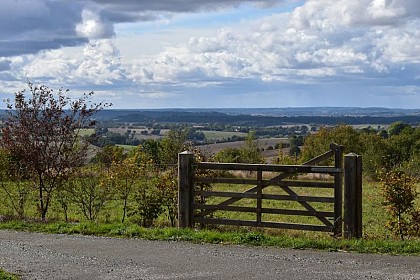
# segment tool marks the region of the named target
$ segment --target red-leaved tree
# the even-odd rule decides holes
[[[94,125],[91,117],[100,110],[111,105],[107,103],[96,104],[89,101],[94,92],[84,94],[81,98],[73,100],[67,96],[69,91],[60,89],[56,92],[44,85],[38,85],[28,82],[29,91],[27,95],[25,90],[15,93],[14,100],[6,100],[8,110],[3,125],[3,136],[2,145],[25,166],[38,190],[38,209],[42,220],[45,220],[51,201],[53,192],[66,180],[73,169],[83,164],[87,153],[88,143],[81,140],[80,130]]]

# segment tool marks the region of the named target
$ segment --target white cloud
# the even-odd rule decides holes
[[[112,23],[101,20],[98,14],[90,10],[83,10],[82,15],[82,22],[76,25],[76,32],[78,36],[91,39],[108,38],[114,36],[114,28]]]
[[[145,30],[134,35],[127,32],[122,39],[118,35],[119,28],[113,29],[116,22],[128,22],[167,19],[174,13],[216,11],[244,3],[267,4],[286,1],[199,1],[187,0],[176,6],[170,1],[75,1],[75,6],[71,6],[67,1],[31,0],[38,5],[34,9],[34,19],[52,13],[57,7],[79,7],[68,12],[73,18],[47,34],[47,26],[52,20],[41,21],[41,26],[20,33],[20,27],[15,27],[15,36],[0,31],[0,38],[9,42],[0,47],[0,80],[14,79],[23,81],[27,77],[39,81],[46,81],[53,86],[63,86],[93,88],[104,94],[112,92],[106,98],[125,100],[114,92],[148,99],[165,100],[182,104],[175,100],[188,92],[208,94],[212,91],[228,93],[238,91],[250,93],[267,90],[272,94],[289,87],[298,92],[300,86],[343,85],[369,88],[378,91],[391,88],[408,94],[407,88],[418,92],[420,55],[420,9],[417,0],[362,0],[358,1],[332,0],[306,0],[301,6],[286,12],[280,12],[256,19],[237,19],[224,27],[214,31],[211,26],[189,26],[156,28],[160,33]],[[10,49],[6,51],[8,44],[19,46],[24,37],[32,45],[24,51],[33,55],[18,56]],[[45,32],[46,36],[43,42],[32,41],[31,34],[37,34],[41,37]],[[13,7],[12,1],[6,0],[9,7]],[[29,16],[25,11],[18,16]],[[65,16],[64,11],[55,16]],[[79,47],[61,47],[69,45]]]
[[[65,49],[50,51],[38,55],[29,63],[23,69],[26,75],[31,79],[42,80],[46,78],[53,78],[56,84],[99,85],[114,85],[115,83],[126,82],[126,75],[124,67],[121,65],[120,56],[118,51],[111,40],[96,40],[87,45],[82,49],[78,48],[76,54],[70,50]]]

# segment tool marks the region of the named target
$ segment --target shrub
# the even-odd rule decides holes
[[[383,176],[382,185],[382,189],[385,201],[384,202],[390,214],[390,218],[386,226],[403,240],[405,237],[419,234],[420,211],[415,210],[414,203],[418,194],[415,189],[415,183],[412,177],[401,171],[391,170],[393,171],[386,172]]]

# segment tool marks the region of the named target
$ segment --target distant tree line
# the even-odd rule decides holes
[[[238,115],[234,115],[217,112],[195,112],[173,111],[154,111],[143,111],[140,113],[134,113],[123,115],[117,117],[118,122],[137,123],[144,125],[152,125],[158,123],[166,123],[170,124],[174,123],[183,124],[225,124],[239,126],[259,127],[264,126],[273,126],[291,124],[307,124],[330,125],[332,126],[342,124],[354,125],[361,124],[388,124],[399,121],[412,125],[416,125],[420,124],[420,115],[394,116],[307,116],[276,116],[254,115],[248,115],[242,114]]]

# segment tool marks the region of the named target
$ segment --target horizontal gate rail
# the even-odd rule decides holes
[[[320,217],[334,217],[334,212],[322,211],[318,211],[312,212],[314,211],[298,210],[283,209],[273,208],[262,208],[260,213],[271,214],[275,214],[286,215],[297,216]],[[198,209],[205,209],[218,210],[234,212],[240,212],[255,213],[256,211],[255,207],[234,206],[230,206],[210,205],[201,204],[196,207]]]
[[[307,181],[283,180],[279,182],[271,182],[271,180],[262,180],[263,185],[268,186],[270,185],[275,186],[303,187],[314,188],[327,188],[334,189],[334,182],[324,181],[325,182]],[[255,179],[231,178],[210,178],[196,177],[194,182],[201,183],[218,183],[233,184],[252,185],[256,185],[259,181]]]
[[[262,194],[262,199],[274,200],[285,201],[300,201],[317,202],[330,203],[334,203],[334,197],[318,197],[310,196],[288,195],[264,194]],[[199,191],[195,191],[196,195],[206,197],[222,197],[245,198],[251,198],[255,199],[258,198],[258,195],[254,193],[241,193],[233,192],[211,191],[203,191],[197,190]]]
[[[341,168],[332,167],[328,166],[294,165],[276,165],[254,164],[247,164],[219,163],[203,162],[199,162],[195,164],[197,169],[222,170],[248,171],[257,171],[274,172],[297,173],[318,173],[333,174],[342,172]]]

